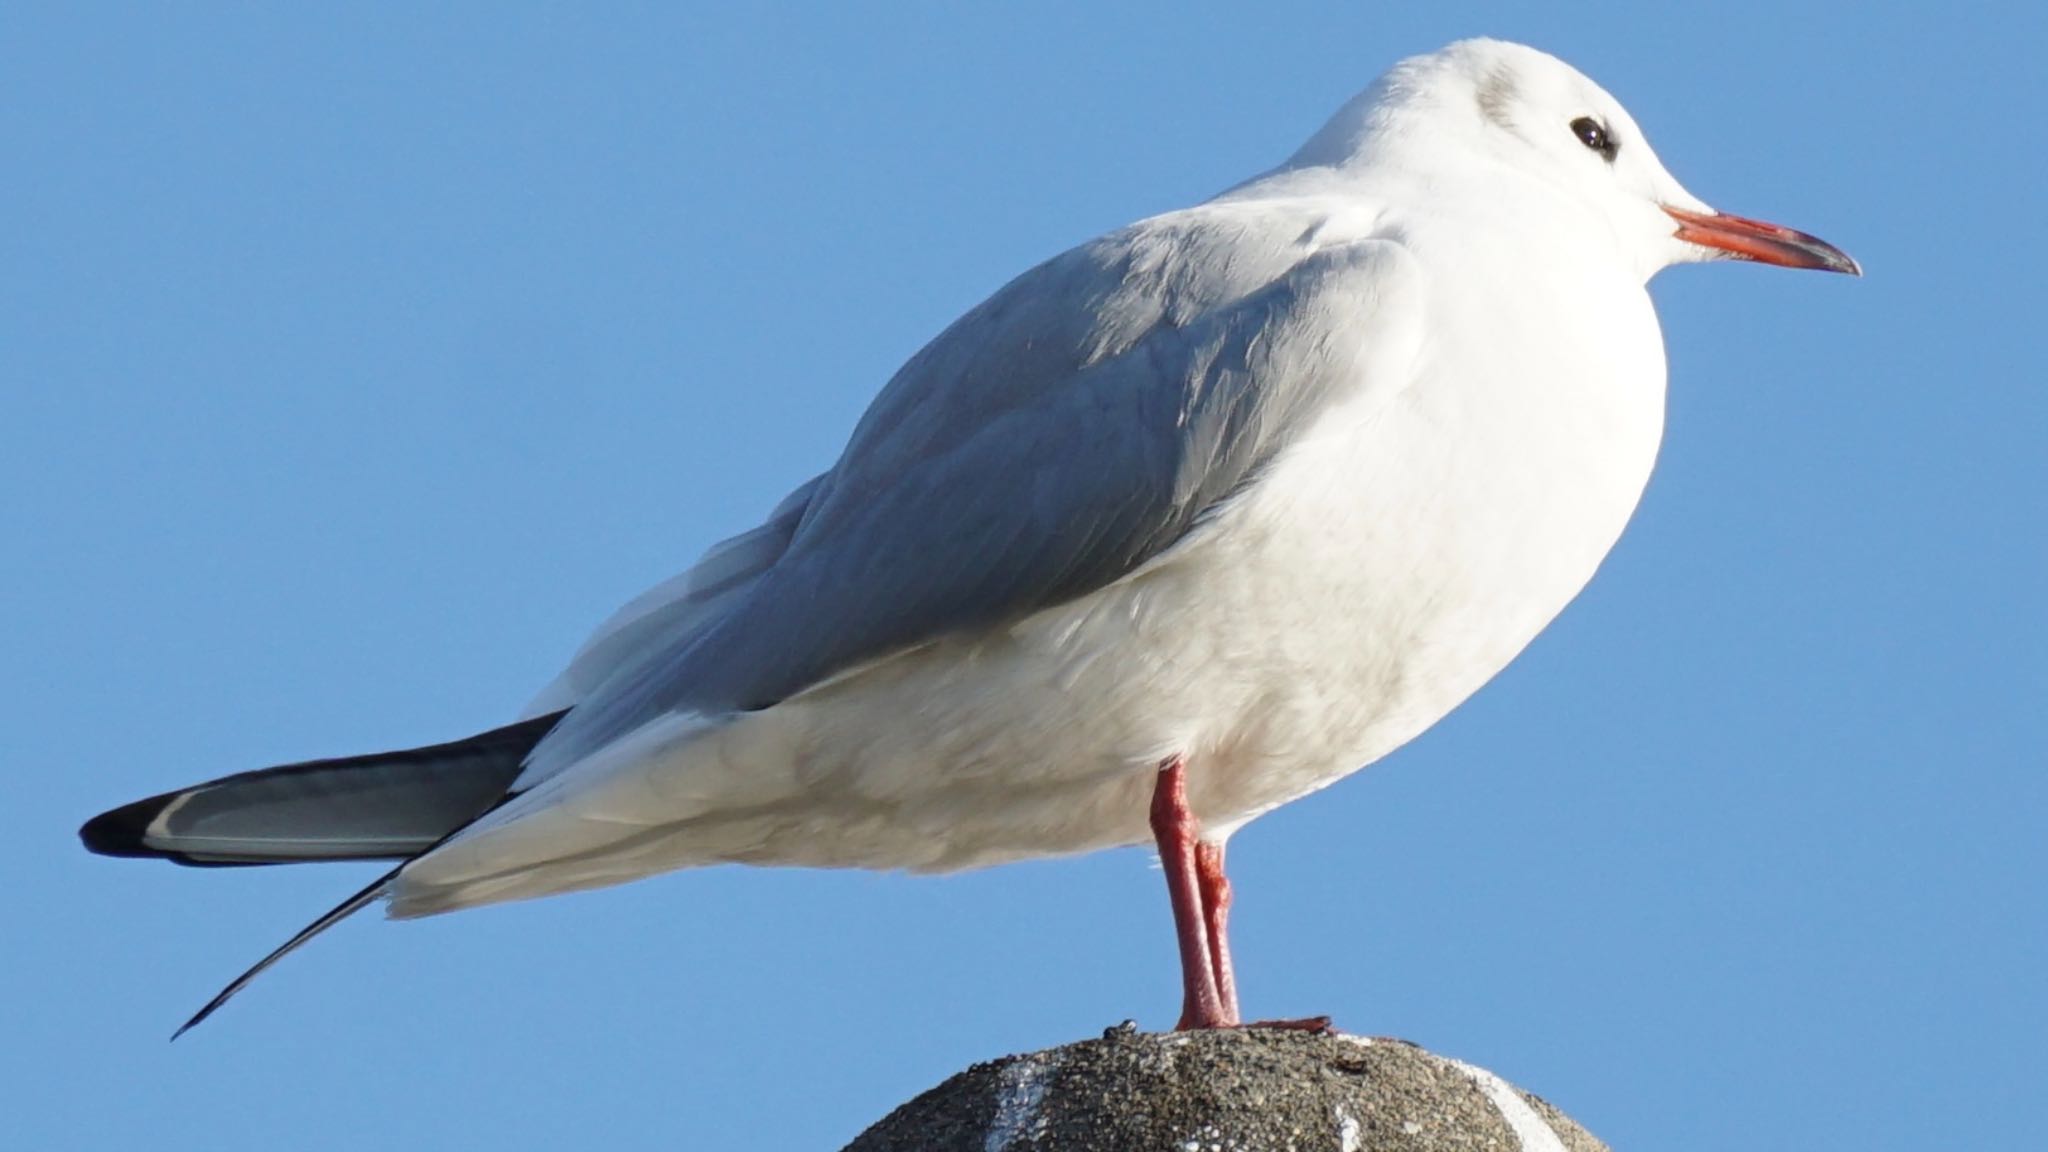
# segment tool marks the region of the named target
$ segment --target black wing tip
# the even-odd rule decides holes
[[[135,858],[164,858],[174,855],[148,845],[145,839],[150,825],[177,795],[166,794],[148,798],[115,808],[90,819],[79,830],[80,839],[87,851],[104,856]]]
[[[178,792],[150,797],[110,810],[92,818],[79,828],[79,836],[84,848],[95,854],[111,857],[167,860],[180,865],[199,868],[257,866],[271,861],[244,861],[196,858],[179,851],[162,849],[148,844],[146,840],[149,826],[174,800],[188,793]]]

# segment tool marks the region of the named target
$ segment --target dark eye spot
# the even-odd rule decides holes
[[[1591,117],[1581,117],[1571,122],[1570,127],[1575,136],[1589,149],[1601,155],[1603,159],[1611,163],[1615,160],[1618,150],[1618,145],[1603,124]]]

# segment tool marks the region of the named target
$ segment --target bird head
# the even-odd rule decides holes
[[[1607,224],[1623,254],[1646,278],[1671,264],[1717,259],[1735,259],[1860,275],[1858,263],[1839,249],[1806,233],[1752,219],[1720,213],[1686,190],[1664,167],[1635,121],[1614,97],[1574,68],[1533,47],[1477,38],[1401,62],[1336,114],[1293,158],[1287,167],[1369,168],[1387,162],[1409,172],[1455,171],[1466,178],[1475,167],[1498,174],[1488,193],[1515,197],[1533,181]]]

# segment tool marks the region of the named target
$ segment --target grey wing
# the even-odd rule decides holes
[[[535,751],[517,787],[526,788],[661,715],[761,709],[856,665],[950,634],[998,625],[1112,583],[1182,539],[1336,399],[1382,382],[1396,385],[1416,347],[1420,306],[1412,258],[1391,241],[1362,241],[1313,251],[1276,245],[1199,276],[1173,261],[1220,263],[1183,237],[1158,238],[1157,229],[1118,234],[1031,271],[960,321],[903,368],[861,423],[840,462],[815,483],[785,550],[722,609],[668,649],[621,669],[595,688]]]

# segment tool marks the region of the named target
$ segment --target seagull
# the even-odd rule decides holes
[[[1227,936],[1226,842],[1245,823],[1372,763],[1428,729],[1505,667],[1588,583],[1638,505],[1661,439],[1667,367],[1647,280],[1672,264],[1727,258],[1860,275],[1852,258],[1810,234],[1713,210],[1670,176],[1621,104],[1571,66],[1527,46],[1477,38],[1400,62],[1342,108],[1285,162],[1196,206],[1151,217],[1084,243],[1025,272],[942,331],[887,382],[831,468],[797,487],[765,519],[614,613],[515,723],[450,743],[235,774],[112,809],[80,829],[90,851],[203,865],[394,859],[397,864],[237,978],[179,1030],[198,1024],[273,962],[379,898],[394,919],[426,916],[721,863],[942,872],[1151,842],[1165,871],[1181,965],[1181,1029],[1242,1026]]]

